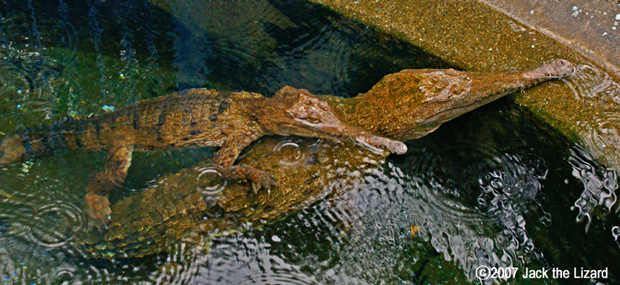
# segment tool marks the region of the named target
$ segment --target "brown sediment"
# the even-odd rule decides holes
[[[620,44],[620,30],[617,26],[620,13],[620,5],[613,1],[590,1],[576,0],[554,1],[550,0],[540,1],[516,0],[480,0],[484,3],[565,45],[569,47],[598,65],[609,71],[616,80],[620,79],[620,56],[618,56],[618,48]]]

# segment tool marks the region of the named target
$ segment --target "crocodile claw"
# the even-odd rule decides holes
[[[111,216],[107,216],[99,219],[89,219],[88,223],[90,228],[98,230],[101,233],[105,233],[108,229],[108,224],[109,226],[111,220]]]
[[[252,181],[252,189],[254,194],[257,194],[260,189],[265,189],[269,191],[271,189],[279,187],[274,176],[270,174],[264,173],[259,180],[260,181]]]

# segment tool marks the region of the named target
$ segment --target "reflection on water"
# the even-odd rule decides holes
[[[603,71],[590,65],[581,64],[576,67],[576,72],[573,77],[566,79],[568,85],[572,90],[577,99],[587,99],[597,97],[603,97],[603,99],[610,100],[620,104],[620,86],[616,83],[613,80],[610,76]]]
[[[610,214],[617,218],[620,207],[617,202],[618,181],[617,174],[619,163],[617,156],[605,154],[617,154],[620,146],[620,136],[618,128],[620,124],[620,117],[617,113],[620,109],[620,85],[612,79],[609,75],[597,68],[589,65],[582,64],[577,66],[575,75],[568,79],[563,80],[575,96],[576,100],[584,101],[597,107],[590,122],[579,122],[576,127],[582,135],[586,149],[579,147],[572,148],[569,162],[573,169],[572,175],[583,183],[583,190],[580,196],[574,201],[573,208],[577,213],[575,218],[577,222],[584,222],[586,233],[593,221],[607,221]],[[608,167],[594,161],[593,157],[607,157]],[[617,229],[618,221],[611,229],[612,239],[618,241]]]
[[[223,237],[192,236],[190,229],[184,240],[170,241],[169,252],[136,259],[92,260],[71,243],[77,233],[87,228],[83,210],[82,194],[91,170],[101,168],[103,155],[58,151],[55,156],[0,167],[0,277],[10,283],[136,282],[189,283],[369,283],[476,281],[475,270],[479,265],[538,268],[545,267],[610,269],[611,282],[617,282],[620,269],[620,222],[617,203],[617,173],[592,159],[590,151],[570,144],[524,110],[503,100],[444,126],[430,136],[408,143],[410,151],[405,157],[391,156],[384,165],[364,170],[338,162],[322,161],[320,154],[301,152],[299,138],[283,138],[271,151],[284,154],[280,164],[283,168],[319,161],[334,167],[324,179],[331,196],[268,226]],[[103,105],[117,106],[192,86],[271,93],[286,84],[320,93],[352,96],[369,88],[383,75],[403,68],[442,67],[441,61],[413,47],[312,5],[285,1],[153,1],[133,1],[28,1],[0,2],[0,132],[9,133],[45,120],[101,113]],[[210,150],[136,155],[122,196],[149,186],[164,172],[173,172],[211,155]],[[602,96],[618,104],[618,85],[592,67],[581,65],[575,77],[564,81],[579,100]],[[620,145],[617,132],[605,122],[618,116],[608,112],[592,132],[593,145]],[[197,189],[211,206],[225,182]],[[202,168],[196,180],[219,176],[213,168]]]
[[[196,281],[207,284],[253,284],[257,283],[262,284],[316,284],[317,280],[308,272],[303,272],[300,265],[291,264],[280,256],[272,254],[270,250],[272,243],[281,242],[277,236],[272,236],[269,240],[259,239],[250,235],[246,236],[239,236],[238,235],[220,239],[214,245],[209,256],[208,260],[200,270],[196,273],[194,277]],[[234,271],[236,274],[229,274]]]
[[[576,218],[577,222],[586,221],[586,232],[594,216],[601,219],[606,215],[611,212],[617,201],[617,197],[615,192],[618,188],[618,181],[616,172],[612,169],[606,168],[594,162],[592,158],[586,153],[575,149],[571,149],[572,154],[569,161],[573,169],[572,175],[581,180],[584,186],[584,189],[580,197],[575,201],[574,206],[579,212]]]

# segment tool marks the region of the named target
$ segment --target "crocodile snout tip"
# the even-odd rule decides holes
[[[401,155],[407,152],[407,146],[402,142],[382,137],[376,136],[371,136],[369,137],[357,137],[357,141],[363,145],[371,148],[378,148],[382,149],[391,153],[395,153]]]
[[[393,141],[393,144],[392,142],[391,147],[390,152],[395,153],[399,155],[402,155],[406,153],[408,149],[405,143],[398,141]]]
[[[399,155],[405,154],[406,153],[408,149],[405,143],[401,142],[402,141],[393,140],[386,138],[374,136],[374,137],[371,138],[372,143],[373,142],[381,148],[390,152],[391,153],[395,153]]]
[[[574,74],[576,70],[574,65],[569,61],[564,59],[557,59],[548,64],[548,65],[551,69],[551,76],[556,76],[561,78],[568,77]]]

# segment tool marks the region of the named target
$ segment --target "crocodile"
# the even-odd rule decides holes
[[[215,164],[223,177],[233,181],[251,180],[255,192],[262,188],[269,189],[278,186],[273,175],[244,164],[238,165],[234,164],[242,150],[261,137],[267,135],[289,136],[293,135],[336,140],[351,139],[374,151],[386,151],[403,155],[407,150],[405,143],[375,135],[342,119],[337,110],[332,110],[330,104],[307,92],[279,92],[271,97],[249,92],[220,92],[213,90],[195,88],[181,91],[167,96],[137,102],[116,111],[84,119],[65,119],[37,129],[29,129],[21,133],[4,138],[0,146],[0,165],[50,153],[53,149],[64,148],[92,151],[107,150],[107,156],[103,170],[95,174],[86,187],[85,204],[90,223],[104,231],[107,226],[111,212],[108,193],[120,186],[126,178],[133,151],[160,149],[220,146],[215,156]]]
[[[112,219],[109,229],[103,236],[76,233],[70,244],[86,256],[98,258],[139,257],[165,251],[175,250],[174,244],[183,243],[185,248],[199,247],[208,239],[272,223],[327,197],[350,190],[351,184],[364,183],[363,173],[375,171],[385,160],[384,153],[367,152],[349,143],[338,144],[305,140],[295,142],[297,148],[292,152],[283,148],[281,139],[269,137],[256,142],[240,162],[273,172],[280,187],[269,192],[263,191],[248,195],[248,184],[224,184],[212,170],[213,161],[204,161],[190,168],[162,176],[154,186],[121,200],[112,207]],[[547,80],[559,79],[572,75],[574,66],[566,60],[556,60],[539,67],[523,71],[498,73],[458,71],[451,69],[406,70],[385,76],[366,93],[352,98],[343,98],[327,95],[316,95],[340,112],[346,121],[380,135],[397,140],[412,140],[430,133],[446,122],[494,100]],[[277,93],[311,94],[306,90],[286,86]],[[203,189],[217,189],[215,193]],[[283,163],[292,160],[297,163]]]

